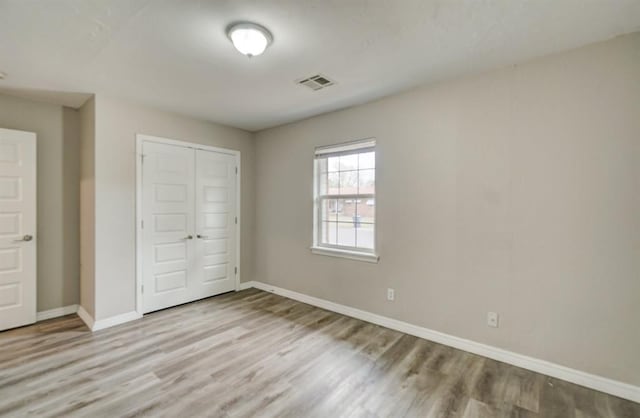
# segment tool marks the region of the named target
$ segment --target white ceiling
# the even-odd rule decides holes
[[[13,92],[28,91],[32,98],[40,90],[46,90],[45,99],[51,101],[59,94],[65,105],[79,105],[85,96],[68,93],[101,93],[253,131],[379,98],[424,83],[509,64],[640,30],[640,1],[636,0],[217,0],[48,0],[34,1],[0,0],[0,69],[9,76],[0,82],[0,89]],[[252,20],[272,30],[275,41],[263,56],[250,59],[237,53],[223,31],[230,21]],[[319,73],[334,79],[338,84],[316,92],[295,84],[295,80]]]

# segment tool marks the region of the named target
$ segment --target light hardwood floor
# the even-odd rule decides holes
[[[351,416],[480,417],[640,417],[640,405],[531,372],[257,290],[252,289],[216,297],[147,315],[141,320],[93,333],[74,315],[0,333],[0,416],[74,416],[97,417],[143,416],[186,417],[190,416],[333,417]]]

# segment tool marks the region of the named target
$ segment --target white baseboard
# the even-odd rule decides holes
[[[81,306],[79,306],[77,312],[77,314],[80,318],[87,326],[91,331],[93,327],[95,322],[95,321],[91,315]]]
[[[91,330],[96,331],[111,327],[142,318],[142,315],[135,311],[134,311],[118,315],[108,318],[95,321]]]
[[[83,321],[91,331],[97,331],[128,322],[142,318],[142,315],[135,311],[130,312],[123,314],[118,315],[108,318],[99,320],[95,320],[82,306],[79,306],[77,314]]]
[[[37,312],[36,319],[37,322],[59,317],[76,313],[78,310],[78,304],[73,304],[75,305],[70,305],[61,307],[39,312]]]
[[[250,288],[257,287],[256,285],[255,287],[255,282],[253,281],[249,281],[247,282],[241,282],[239,285],[239,290],[245,290]]]
[[[257,281],[241,283],[241,288],[253,287],[328,310],[382,326],[421,338],[439,343],[539,373],[613,395],[636,402],[640,402],[640,387],[595,375],[550,362],[447,334],[354,308],[278,287]]]

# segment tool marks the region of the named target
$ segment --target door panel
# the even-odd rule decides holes
[[[236,244],[236,164],[235,156],[226,154],[201,150],[196,150],[196,234],[197,238],[195,267],[197,271],[198,285],[194,292],[201,294],[216,294],[235,290]]]
[[[187,239],[193,234],[194,226],[194,156],[193,149],[144,141],[143,146],[144,163],[143,161],[142,179],[143,247],[143,304],[145,313],[187,302],[192,300],[189,279],[193,273],[193,259],[194,249],[193,239]]]
[[[36,228],[36,134],[27,132],[0,129],[0,330],[34,323],[36,319],[36,244],[34,239]]]

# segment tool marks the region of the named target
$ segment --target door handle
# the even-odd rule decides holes
[[[183,240],[189,240],[193,239],[193,236],[191,235],[189,235],[185,237],[184,236]]]
[[[198,234],[197,237],[197,238],[202,239],[207,239],[210,237]]]
[[[16,242],[28,242],[33,240],[33,236],[31,235],[24,235],[21,239],[15,240],[13,241]]]

